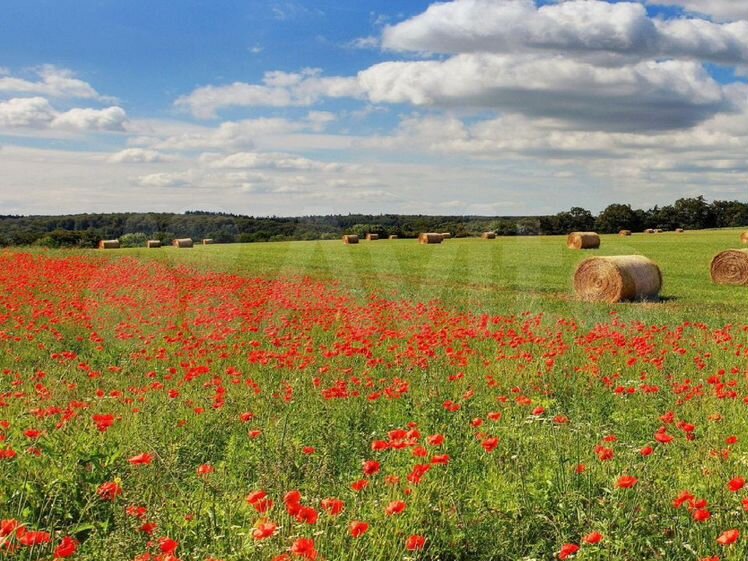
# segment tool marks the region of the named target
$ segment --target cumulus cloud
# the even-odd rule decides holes
[[[661,58],[689,59],[731,64],[748,64],[748,22],[719,24],[697,19],[651,19],[642,4],[631,2],[611,3],[600,0],[574,0],[539,7],[531,0],[458,0],[450,2],[433,4],[423,13],[384,30],[382,41],[384,47],[391,50],[442,53],[490,52],[497,53],[552,52],[605,61],[605,57],[615,56],[638,60]]]
[[[378,103],[408,103],[419,106],[491,108],[538,117],[550,117],[591,127],[618,129],[661,129],[687,127],[730,107],[719,85],[697,63],[680,61],[646,62],[624,67],[602,67],[561,57],[545,57],[534,55],[498,55],[477,53],[458,55],[445,61],[417,61],[380,63],[360,73],[359,78],[371,101]]]
[[[50,65],[45,65],[33,70],[37,80],[30,80],[13,76],[6,70],[5,76],[0,72],[0,94],[28,94],[56,98],[66,98],[93,99],[111,102],[112,98],[100,95],[90,84],[77,78],[72,71]]]
[[[81,108],[75,108],[60,114],[55,117],[51,124],[52,128],[57,128],[84,131],[124,131],[124,124],[127,119],[126,113],[122,108],[115,106],[103,109]]]
[[[139,148],[128,148],[111,155],[108,159],[109,162],[114,163],[133,163],[137,164],[144,163],[157,163],[170,160],[158,151]]]
[[[55,112],[47,100],[41,97],[31,97],[27,98],[14,98],[4,102],[0,102],[0,126],[5,128],[26,127],[42,128],[46,127],[51,123],[55,116]]]
[[[160,189],[165,188],[176,188],[188,186],[192,184],[192,174],[189,170],[182,172],[166,172],[150,174],[136,178],[136,183],[143,187],[148,187]]]
[[[282,153],[239,152],[225,157],[218,157],[208,154],[201,158],[202,162],[207,163],[210,168],[227,169],[266,169],[292,171],[338,172],[349,168],[339,163],[332,163],[319,161]]]
[[[197,88],[188,95],[180,97],[175,103],[177,107],[188,110],[198,118],[214,118],[219,109],[231,107],[277,107],[310,106],[327,97],[357,97],[360,93],[356,78],[334,77],[323,77],[320,69],[305,69],[297,73],[274,71],[265,73],[261,84],[253,84],[238,82],[224,86],[208,86]]]

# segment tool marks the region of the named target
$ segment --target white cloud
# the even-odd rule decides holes
[[[138,164],[143,163],[157,163],[167,161],[171,158],[165,157],[161,152],[139,148],[128,148],[111,155],[108,159],[109,162],[114,163],[134,163]]]
[[[261,84],[252,84],[240,82],[225,86],[207,86],[195,89],[190,95],[180,97],[175,103],[177,107],[188,110],[197,118],[213,118],[220,109],[232,107],[275,107],[310,106],[327,97],[356,97],[360,92],[355,78],[333,77],[323,77],[320,69],[305,69],[298,73],[290,73],[279,71],[266,72]]]
[[[210,168],[223,169],[268,169],[290,171],[336,172],[345,170],[346,166],[336,163],[331,163],[313,160],[288,154],[280,153],[240,152],[224,157],[217,158],[213,155],[207,155],[200,159],[203,163],[207,163]]]
[[[689,59],[734,64],[748,64],[748,22],[721,24],[695,19],[660,20],[650,18],[641,4],[631,2],[611,3],[600,0],[573,0],[537,7],[532,0],[458,0],[450,2],[432,4],[425,12],[396,25],[388,27],[383,32],[383,46],[391,50],[442,53],[487,52],[498,53],[549,52],[604,61],[611,56],[640,60],[664,58]]]
[[[57,128],[85,131],[124,131],[124,124],[128,117],[122,108],[115,106],[104,109],[80,108],[75,108],[60,114],[52,121],[51,126]]]
[[[77,78],[72,71],[49,65],[45,65],[36,69],[34,73],[39,79],[35,81],[12,76],[6,71],[7,76],[0,73],[0,93],[9,94],[28,94],[56,98],[67,98],[90,99],[106,101],[112,101],[112,98],[102,96],[88,83]]]
[[[45,128],[51,123],[55,116],[55,112],[47,100],[41,97],[30,97],[28,98],[14,98],[4,102],[0,102],[0,127],[6,128],[25,127]]]
[[[138,177],[135,182],[142,187],[158,188],[156,189],[185,187],[192,184],[193,175],[190,171],[184,172],[166,172],[150,174]]]

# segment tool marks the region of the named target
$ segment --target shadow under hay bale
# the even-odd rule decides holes
[[[578,267],[574,276],[574,289],[579,299],[588,302],[616,303],[623,301],[650,300],[657,300],[662,286],[662,276],[659,266],[648,258],[637,255],[622,256],[596,257],[584,260]]]
[[[427,245],[430,244],[442,244],[443,239],[440,233],[421,233],[418,238],[419,244]]]
[[[496,239],[496,233],[494,232],[484,232],[481,236],[482,239],[486,239],[491,240]]]
[[[184,238],[182,239],[175,239],[173,242],[173,246],[177,248],[192,248],[193,246],[193,240],[190,238]]]
[[[369,233],[366,236],[366,240],[369,241],[374,241],[379,240],[379,234]]]
[[[119,240],[101,240],[98,245],[99,250],[100,249],[116,249],[120,248],[120,244]]]
[[[724,285],[748,286],[748,249],[741,249],[737,250],[728,250],[720,253],[713,258],[710,269],[712,279],[714,283]]]
[[[572,232],[567,237],[567,248],[578,250],[585,249],[596,249],[600,247],[600,238],[598,234],[594,232]]]
[[[161,248],[162,244],[160,240],[148,240],[146,244],[147,249],[148,248]]]
[[[343,243],[347,245],[355,244],[359,244],[359,239],[358,235],[344,235],[342,238]]]
[[[618,235],[624,237],[631,236],[632,234],[631,230],[620,230]]]

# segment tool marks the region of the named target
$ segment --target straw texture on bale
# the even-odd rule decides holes
[[[741,233],[741,242],[744,244],[748,244],[748,231]]]
[[[203,245],[209,245],[214,244],[214,239],[203,239],[202,242]]]
[[[342,238],[344,244],[350,245],[351,244],[358,244],[359,242],[359,237],[356,235],[344,235]]]
[[[567,237],[567,247],[571,249],[596,249],[600,247],[600,238],[598,234],[594,232],[572,232]]]
[[[684,233],[684,229],[682,228],[677,228],[676,230],[675,228],[675,233]]]
[[[193,246],[193,240],[190,238],[184,238],[182,239],[176,239],[173,241],[173,245],[178,248],[192,248]]]
[[[389,238],[390,240],[394,240],[398,239],[398,236],[396,235],[389,235]]]
[[[443,239],[440,233],[420,233],[418,240],[420,244],[438,244],[442,243]]]
[[[654,234],[655,232],[655,230],[653,229],[648,229],[644,230],[644,233],[649,234]]]
[[[379,240],[379,234],[369,233],[366,236],[366,240],[369,241],[374,241]]]
[[[589,302],[601,302],[612,303],[635,300],[652,300],[657,298],[662,286],[662,274],[657,264],[645,257],[637,255],[625,256],[596,257],[584,260],[578,267],[574,276],[574,288],[579,299]]]
[[[115,249],[120,248],[120,244],[119,240],[114,239],[116,240],[101,240],[98,245],[99,249]]]
[[[163,245],[162,244],[160,240],[148,240],[147,243],[146,247],[149,248],[159,248]]]
[[[748,249],[741,249],[737,250],[728,250],[720,253],[714,257],[711,263],[711,277],[714,283],[728,285],[748,285]]]
[[[484,232],[481,237],[483,238],[481,239],[487,239],[491,240],[496,239],[496,233],[494,232]]]
[[[452,238],[451,233],[447,232],[445,233],[441,233],[443,240],[450,239]]]
[[[631,236],[632,234],[631,230],[620,230],[619,232],[619,236]]]

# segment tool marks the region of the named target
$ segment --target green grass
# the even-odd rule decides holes
[[[438,300],[451,307],[476,313],[507,314],[530,311],[570,316],[585,324],[601,320],[614,310],[624,318],[655,322],[701,321],[714,325],[736,322],[748,315],[748,288],[713,285],[708,268],[713,256],[722,250],[740,247],[739,230],[728,229],[622,237],[604,234],[600,250],[573,251],[566,248],[565,238],[557,236],[499,238],[495,240],[451,239],[440,245],[421,246],[414,240],[382,240],[347,246],[338,241],[296,242],[197,246],[191,250],[167,247],[156,250],[134,249],[120,250],[107,255],[128,255],[177,263],[185,263],[247,275],[272,278],[304,276],[337,282],[353,291],[418,301]],[[572,280],[576,266],[588,256],[641,254],[657,262],[663,273],[662,301],[656,304],[630,304],[610,305],[578,303],[574,298]]]

